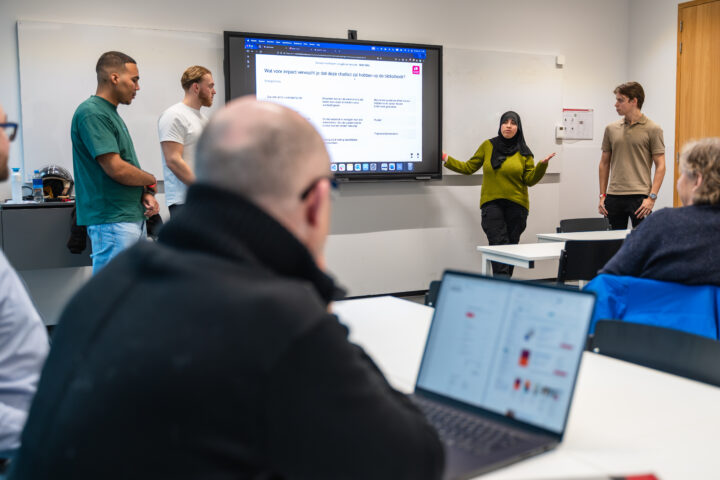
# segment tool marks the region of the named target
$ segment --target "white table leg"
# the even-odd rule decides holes
[[[492,263],[490,259],[484,254],[482,256],[482,262],[481,273],[484,275],[488,276],[492,276],[493,274],[492,267]]]

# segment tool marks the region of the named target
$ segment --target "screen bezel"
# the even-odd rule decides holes
[[[437,145],[429,146],[430,154],[425,155],[426,147],[424,143],[425,136],[423,133],[423,160],[420,168],[410,172],[401,173],[393,172],[364,172],[360,174],[335,171],[333,176],[340,182],[408,181],[417,180],[442,180],[442,87],[443,46],[439,45],[433,45],[379,41],[355,40],[319,37],[231,31],[224,31],[224,58],[223,62],[225,83],[225,99],[226,103],[232,100],[231,93],[230,65],[230,44],[232,38],[258,38],[315,42],[339,43],[351,45],[368,45],[433,50],[437,51],[437,90],[436,94],[437,102],[437,120],[436,131]]]

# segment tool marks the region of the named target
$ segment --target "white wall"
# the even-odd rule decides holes
[[[646,98],[643,111],[656,122],[663,127],[666,150],[666,161],[667,171],[663,185],[658,196],[657,207],[672,207],[675,160],[675,117],[676,95],[678,0],[633,0],[630,4],[630,16],[632,23],[628,61],[628,78],[640,82],[645,90]]]
[[[122,3],[81,0],[4,0],[0,5],[0,62],[4,67],[0,82],[0,99],[11,118],[18,118],[19,111],[15,22],[20,19],[115,25],[143,26],[196,31],[234,30],[336,37],[344,37],[348,28],[357,29],[360,38],[445,45],[449,47],[566,55],[563,71],[563,104],[567,107],[595,109],[594,139],[562,145],[562,173],[531,189],[531,215],[524,241],[533,241],[534,232],[553,230],[559,218],[596,215],[597,168],[604,125],[615,119],[613,87],[632,78],[645,84],[648,97],[646,112],[665,128],[666,145],[671,149],[674,117],[674,55],[675,1],[633,0],[592,0],[444,1],[416,0],[351,2],[336,0],[308,0],[304,2],[229,0],[154,2],[131,0]],[[487,242],[479,227],[477,180],[445,180],[441,184],[380,186],[368,185],[344,189],[334,213],[335,227],[327,248],[330,266],[354,295],[422,289],[446,266],[479,270],[479,258],[471,246]],[[554,276],[554,265],[520,273],[526,277]],[[671,205],[672,184],[665,182],[658,205]],[[382,209],[383,201],[406,206],[403,221],[396,217],[398,209]],[[365,216],[352,224],[342,220],[352,211],[364,211]],[[17,141],[10,162],[18,164],[21,154]],[[62,92],[62,86],[52,84],[52,72],[48,72],[48,87]],[[9,195],[9,185],[1,186],[0,197]]]

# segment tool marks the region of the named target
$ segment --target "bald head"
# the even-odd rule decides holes
[[[329,174],[329,157],[321,137],[308,121],[295,111],[277,104],[256,101],[253,97],[244,97],[231,102],[211,119],[199,142],[196,157],[197,181],[217,186],[240,194],[258,203],[264,203],[299,198],[300,194],[313,181]]]

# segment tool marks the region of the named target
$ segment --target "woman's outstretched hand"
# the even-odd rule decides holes
[[[556,154],[557,153],[553,152],[542,160],[541,163],[548,163],[550,159],[554,157]]]

